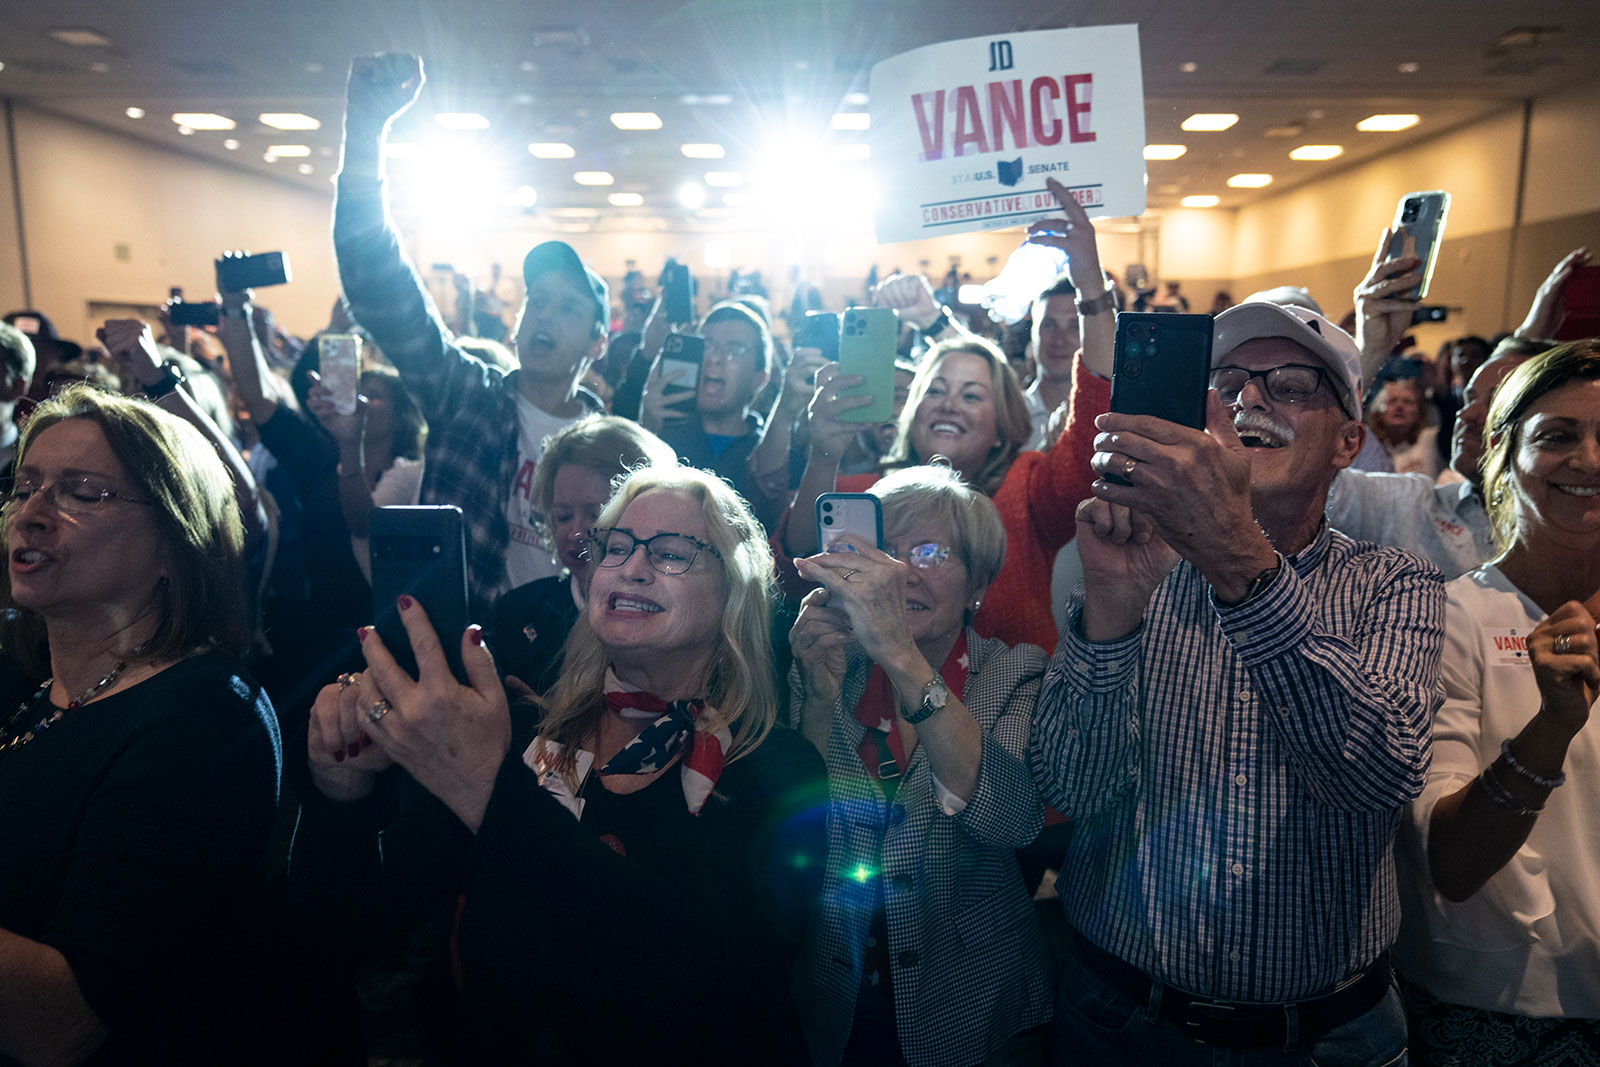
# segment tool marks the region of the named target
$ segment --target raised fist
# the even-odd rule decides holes
[[[407,54],[382,54],[358,57],[352,61],[347,90],[347,120],[384,124],[405,111],[417,98],[425,80],[421,57]]]

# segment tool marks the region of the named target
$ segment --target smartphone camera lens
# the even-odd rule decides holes
[[[825,513],[830,513],[833,509],[834,506],[832,502],[823,502],[822,508]]]
[[[1123,370],[1126,377],[1131,379],[1142,377],[1144,366],[1144,361],[1137,359],[1130,359],[1124,365]]]
[[[834,518],[830,515],[825,515],[822,521],[825,526],[830,526],[834,524]]]

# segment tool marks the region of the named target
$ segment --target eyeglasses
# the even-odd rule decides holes
[[[719,354],[728,361],[738,361],[750,356],[754,353],[755,349],[747,342],[735,340],[731,341],[714,341],[708,340],[705,351],[706,355]]]
[[[1262,371],[1252,371],[1238,366],[1221,366],[1211,369],[1210,385],[1217,390],[1222,401],[1226,404],[1237,403],[1244,387],[1250,381],[1259,379],[1263,384],[1266,395],[1275,401],[1289,404],[1302,403],[1310,400],[1325,382],[1345,415],[1351,415],[1348,407],[1328,374],[1322,368],[1308,365],[1289,364]]]
[[[899,561],[924,570],[939,568],[948,562],[952,551],[949,546],[932,542],[914,545],[902,553],[889,548],[885,553]]]
[[[638,547],[644,546],[650,566],[664,575],[681,575],[691,569],[702,550],[721,560],[721,554],[714,545],[691,536],[672,532],[661,533],[645,539],[636,538],[631,531],[620,528],[594,528],[589,531],[586,540],[587,557],[599,567],[616,568],[623,566]]]
[[[76,517],[94,513],[110,501],[120,501],[132,504],[148,503],[120,493],[91,477],[59,478],[52,483],[42,484],[27,475],[13,481],[5,491],[0,493],[0,511],[8,517],[23,506],[37,493],[44,494],[56,510],[62,514]]]

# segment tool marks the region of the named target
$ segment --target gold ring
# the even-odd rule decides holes
[[[348,688],[355,680],[357,676],[355,672],[344,672],[339,675],[337,679],[337,683],[340,690]]]
[[[1131,457],[1125,457],[1125,460],[1122,472],[1124,479],[1128,478],[1136,467],[1139,461]]]
[[[370,722],[377,723],[392,710],[392,704],[386,699],[381,699],[371,705],[366,716]]]
[[[860,572],[856,569],[848,569],[843,574],[843,580],[847,582],[852,581],[854,576]]]
[[[1553,651],[1557,654],[1569,654],[1572,650],[1571,642],[1568,634],[1561,634],[1556,637],[1553,647]]]

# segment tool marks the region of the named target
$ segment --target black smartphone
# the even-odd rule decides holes
[[[826,552],[841,535],[851,534],[881,550],[883,546],[881,500],[872,493],[823,493],[816,500],[816,515],[819,552]],[[840,550],[855,551],[847,546],[841,545]]]
[[[1419,306],[1412,311],[1411,324],[1438,322],[1445,321],[1448,317],[1449,310],[1448,306]]]
[[[675,380],[666,384],[664,391],[665,395],[672,396],[696,392],[705,349],[705,340],[701,335],[681,333],[670,333],[664,343],[661,357],[663,373],[681,372]]]
[[[1214,320],[1207,314],[1150,313],[1123,313],[1117,315],[1110,410],[1125,414],[1149,415],[1196,429],[1205,428]],[[1121,478],[1107,474],[1105,479],[1126,485]]]
[[[1419,285],[1399,296],[1405,299],[1421,299],[1427,295],[1436,263],[1443,230],[1450,203],[1450,193],[1441,190],[1408,193],[1400,199],[1391,228],[1394,233],[1388,250],[1390,258],[1399,257],[1403,252],[1405,238],[1408,233],[1413,238],[1415,255],[1421,259],[1423,276]]]
[[[694,320],[692,282],[687,266],[669,258],[664,268],[660,280],[664,310],[670,324],[687,324]]]
[[[423,607],[437,635],[452,673],[465,686],[467,679],[461,658],[461,639],[469,621],[465,534],[461,509],[448,505],[374,507],[369,516],[369,538],[374,624],[387,650],[413,678],[418,674],[411,643],[399,616],[397,598],[408,594]]]
[[[241,292],[248,289],[285,284],[291,280],[290,265],[286,254],[281,251],[257,254],[226,253],[215,262],[217,288],[219,292]]]
[[[839,317],[836,313],[824,311],[808,311],[796,332],[793,346],[819,349],[826,361],[835,362],[839,359],[840,339],[840,326]]]
[[[170,324],[177,326],[215,327],[220,323],[220,304],[213,302],[181,302],[169,303],[167,310]]]

